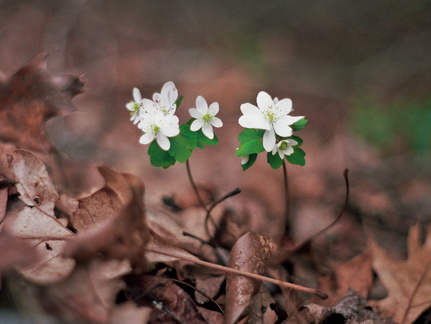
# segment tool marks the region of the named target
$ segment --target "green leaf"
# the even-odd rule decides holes
[[[283,161],[277,153],[273,155],[272,152],[268,152],[267,155],[267,161],[273,169],[277,169],[282,166],[283,162]]]
[[[177,136],[170,138],[171,146],[168,152],[177,162],[184,163],[191,156],[193,151],[196,147],[197,143],[196,138],[196,134],[190,130],[190,125],[186,124],[180,125],[180,132]]]
[[[297,165],[304,166],[306,162],[305,161],[305,152],[301,149],[297,147],[294,147],[294,153],[288,156],[286,156],[286,159],[292,164]]]
[[[176,160],[170,155],[168,151],[166,151],[162,150],[155,140],[150,145],[148,149],[148,153],[150,157],[150,161],[152,165],[158,167],[162,167],[166,169],[171,166],[175,164]]]
[[[249,157],[249,161],[248,159],[247,163],[240,165],[242,166],[242,170],[244,171],[251,167],[255,162],[257,158],[257,154],[250,154]]]
[[[308,120],[304,118],[296,122],[291,126],[293,131],[297,131],[302,129],[305,128],[305,124],[309,121]]]
[[[203,149],[205,145],[217,145],[218,143],[218,139],[216,135],[214,133],[214,137],[213,139],[209,139],[208,137],[203,134],[202,129],[199,129],[199,130],[194,133],[196,133],[197,147]]]
[[[244,156],[253,154],[257,154],[264,151],[262,142],[262,138],[264,133],[264,130],[249,129],[245,129],[239,134],[238,139],[240,142],[240,146],[236,152],[236,156]]]

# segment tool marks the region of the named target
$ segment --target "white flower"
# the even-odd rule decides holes
[[[172,137],[178,135],[180,131],[179,128],[179,120],[177,116],[173,115],[164,115],[162,111],[158,111],[154,113],[146,113],[142,115],[142,119],[138,125],[138,126],[144,133],[140,139],[140,144],[147,144],[151,143],[155,138],[159,146],[165,151],[169,150],[170,146],[170,142],[168,137]]]
[[[141,94],[139,89],[135,87],[134,89],[133,87],[133,99],[135,99],[127,104],[126,103],[126,107],[130,112],[131,116],[130,120],[135,124],[139,123],[139,119],[142,109],[141,111],[142,105],[142,99]]]
[[[257,96],[257,107],[249,103],[241,104],[241,110],[243,114],[239,119],[239,123],[242,127],[247,128],[261,129],[265,130],[263,137],[263,144],[264,148],[267,152],[271,152],[276,142],[276,134],[282,137],[288,137],[292,135],[292,128],[289,126],[301,119],[305,117],[303,116],[295,117],[287,115],[292,111],[292,101],[286,98],[279,101],[273,100],[269,94],[261,90]]]
[[[175,86],[174,82],[168,81],[170,82],[165,83],[162,88],[161,93],[153,93],[153,100],[147,99],[143,99],[142,103],[145,113],[154,113],[158,111],[162,112],[165,115],[174,115],[177,107],[175,103],[178,97],[178,91]]]
[[[293,146],[298,145],[298,142],[292,139],[284,139],[286,140],[282,140],[276,144],[274,146],[272,150],[272,155],[276,155],[277,151],[281,159],[284,159],[285,154],[287,156],[291,155],[294,151]]]
[[[194,118],[196,118],[192,123],[190,127],[191,131],[196,131],[202,128],[203,134],[210,139],[214,139],[213,127],[222,127],[223,123],[218,117],[215,117],[219,110],[219,104],[216,102],[212,103],[209,107],[206,101],[202,96],[198,96],[196,100],[196,108],[189,109],[189,114]]]

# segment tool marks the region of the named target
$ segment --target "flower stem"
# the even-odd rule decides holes
[[[190,168],[189,159],[187,159],[186,162],[187,171],[189,179],[190,182],[192,186],[196,196],[199,202],[203,209],[208,212],[208,209],[200,195],[197,187],[193,179]]]
[[[285,207],[284,216],[286,224],[285,225],[285,231],[287,232],[289,231],[290,213],[290,206],[289,193],[288,180],[287,169],[285,159],[283,159],[283,177],[284,181]]]

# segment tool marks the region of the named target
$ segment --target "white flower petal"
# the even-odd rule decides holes
[[[291,145],[287,145],[289,146],[284,150],[283,149],[283,154],[286,155],[291,155],[294,151],[293,147]]]
[[[287,137],[292,135],[292,128],[285,123],[281,122],[279,120],[273,123],[274,129],[276,134],[282,137]]]
[[[160,133],[168,137],[173,137],[178,135],[180,131],[178,125],[173,124],[170,124],[166,125],[162,125],[160,128]]]
[[[196,118],[202,118],[203,116],[201,112],[200,112],[195,108],[191,108],[190,107],[189,112],[191,116],[191,117]]]
[[[203,115],[207,114],[208,112],[208,105],[206,101],[202,96],[198,96],[196,100],[196,109]]]
[[[178,97],[178,91],[175,86],[175,84],[171,81],[169,81],[164,84],[161,91],[161,95],[164,99],[167,106],[171,106],[174,104]]]
[[[204,123],[203,127],[202,125],[202,130],[205,136],[206,136],[210,139],[213,139],[214,137],[214,135],[213,130],[211,125],[207,123]]]
[[[271,126],[267,120],[260,114],[259,116],[257,115],[245,115],[240,117],[238,122],[242,127],[246,128],[250,128],[261,129],[270,130]]]
[[[142,144],[147,144],[151,143],[154,139],[154,134],[150,133],[147,133],[143,134],[140,138],[139,142]]]
[[[283,116],[284,121],[282,122],[286,122],[289,125],[291,125],[300,120],[304,118],[304,116]]]
[[[262,114],[261,110],[257,107],[249,103],[244,103],[246,104],[242,104],[240,108],[243,115],[262,115]]]
[[[158,144],[163,150],[168,151],[170,147],[170,142],[168,138],[164,135],[162,133],[158,133],[157,136],[157,142]]]
[[[142,102],[142,106],[144,111],[147,113],[155,113],[157,109],[156,108],[154,102],[151,100],[143,98],[141,102]]]
[[[292,108],[292,100],[288,98],[284,99],[283,99],[277,102],[276,105],[279,109],[282,115],[286,115],[291,112]]]
[[[265,110],[269,107],[274,105],[274,103],[270,95],[267,93],[263,91],[262,91],[258,93],[257,98],[257,104],[260,110]]]
[[[201,119],[197,119],[193,121],[190,127],[191,132],[192,131],[196,131],[200,129],[204,124],[204,123]]]
[[[212,116],[215,116],[219,111],[219,106],[218,102],[215,102],[211,104],[208,109],[208,113]]]
[[[276,140],[275,133],[273,129],[269,129],[271,130],[266,130],[263,136],[263,146],[266,152],[271,152],[274,147]]]
[[[130,111],[134,111],[135,102],[131,101],[133,102],[130,102],[126,104],[126,108]]]
[[[223,126],[223,122],[217,117],[213,117],[211,121],[210,120],[210,124],[214,127],[215,127],[219,128]]]
[[[246,164],[249,160],[250,159],[250,155],[246,155],[246,156],[239,157],[241,158],[241,163],[242,165]]]
[[[284,152],[279,150],[278,149],[278,154],[280,158],[280,159],[284,159]]]
[[[135,87],[134,89],[133,87],[133,97],[135,102],[139,103],[142,99],[141,93],[139,89]]]
[[[289,139],[288,142],[293,146],[298,145],[298,142],[292,139]]]

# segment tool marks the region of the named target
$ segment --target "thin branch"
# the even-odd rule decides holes
[[[336,218],[335,220],[325,227],[317,232],[313,234],[309,237],[301,242],[295,245],[289,250],[289,254],[291,254],[299,250],[307,243],[311,241],[326,231],[337,223],[340,219],[346,210],[348,206],[349,197],[349,193],[350,189],[349,188],[348,173],[348,169],[344,169],[343,175],[345,180],[346,187],[346,191],[344,203],[340,212]]]
[[[213,209],[219,204],[225,200],[240,193],[242,191],[238,188],[235,188],[235,189],[223,196],[216,201],[211,204],[207,211],[205,221],[205,229],[209,238],[211,239],[212,236],[211,236],[208,225],[208,221],[211,220],[212,223],[215,228],[217,228],[217,226],[210,214]]]
[[[279,286],[282,288],[288,288],[316,295],[322,299],[326,299],[328,296],[323,292],[319,290],[279,280],[248,272],[246,272],[232,268],[204,261],[197,258],[186,257],[182,255],[176,255],[175,253],[171,253],[163,251],[159,251],[151,249],[146,249],[147,252],[151,252],[168,256],[180,259],[186,261],[201,265],[210,268],[219,270],[223,272],[248,277],[257,280],[268,282]]]

